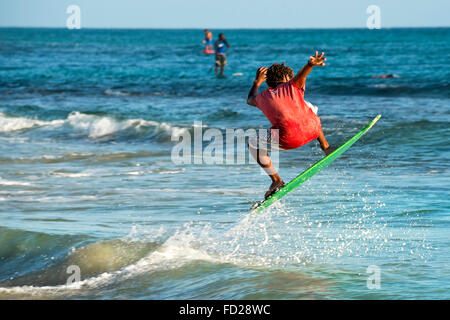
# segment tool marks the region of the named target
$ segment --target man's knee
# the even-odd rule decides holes
[[[257,161],[260,166],[264,168],[267,168],[271,166],[271,161],[270,157],[266,151],[258,150],[257,152],[258,158],[257,156]]]

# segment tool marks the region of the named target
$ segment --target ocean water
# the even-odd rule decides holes
[[[214,57],[202,55],[202,30],[107,30],[0,29],[0,299],[450,299],[449,104],[449,77],[450,29],[318,30],[223,30],[231,46],[225,78],[215,78],[213,70]],[[204,129],[242,129],[270,127],[263,114],[245,103],[257,67],[283,61],[298,71],[315,50],[326,51],[327,67],[314,69],[307,81],[306,98],[318,107],[324,131],[330,143],[338,146],[360,130],[378,113],[384,116],[369,132],[340,158],[268,210],[254,216],[248,213],[253,202],[262,198],[270,183],[255,164],[175,164],[170,156],[179,136],[194,130],[194,121],[200,121]],[[280,153],[280,174],[287,182],[323,156],[317,142],[312,142],[304,147]],[[379,288],[368,285],[375,274],[369,270],[379,270]],[[77,267],[81,281],[69,280]],[[393,74],[393,78],[379,79],[381,74]]]

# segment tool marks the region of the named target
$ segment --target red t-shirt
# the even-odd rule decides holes
[[[320,118],[307,106],[304,97],[304,92],[305,88],[298,88],[292,80],[278,85],[276,89],[269,88],[256,96],[254,101],[257,106],[265,115],[272,124],[271,129],[279,129],[279,144],[282,149],[292,149],[297,148],[313,140],[318,138],[321,126]]]

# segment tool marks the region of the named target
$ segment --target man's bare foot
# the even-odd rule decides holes
[[[327,147],[329,148],[323,149],[324,152],[327,156],[337,149],[338,147],[331,146]]]
[[[269,189],[265,194],[265,199],[269,198],[271,196],[284,186],[284,182],[282,180],[278,180],[273,182],[272,183]]]

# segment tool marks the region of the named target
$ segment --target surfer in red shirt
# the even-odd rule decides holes
[[[294,77],[293,70],[283,64],[274,64],[269,68],[262,67],[258,69],[253,85],[248,96],[247,103],[260,109],[273,125],[265,134],[261,134],[257,137],[249,140],[249,149],[251,154],[273,181],[265,195],[266,199],[284,186],[284,182],[273,167],[268,151],[275,150],[287,150],[297,148],[317,138],[321,148],[327,155],[335,149],[329,146],[322,131],[320,119],[317,115],[317,107],[304,100],[305,83],[307,75],[317,66],[325,66],[325,59],[323,51],[320,56],[316,50],[315,55],[310,57],[309,61]],[[265,80],[268,85],[268,89],[258,95],[258,89]]]

